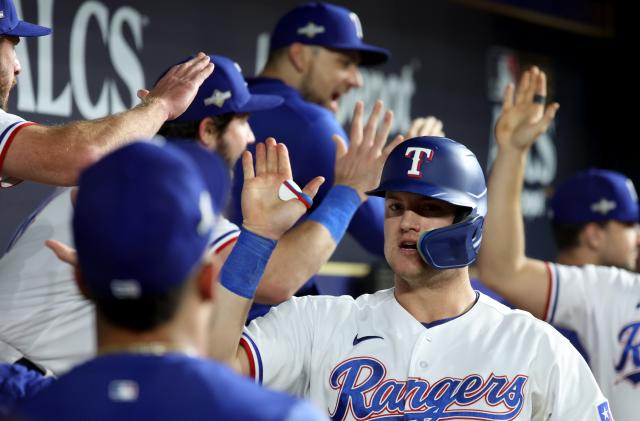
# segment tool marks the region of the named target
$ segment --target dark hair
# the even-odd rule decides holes
[[[193,139],[195,140],[199,138],[199,127],[200,121],[189,121],[185,122],[165,122],[158,132],[158,134],[166,138],[173,139]],[[211,116],[215,127],[218,133],[223,133],[236,115],[236,113],[231,112],[216,116]]]
[[[90,297],[96,306],[96,311],[107,321],[112,325],[132,331],[139,332],[149,331],[168,322],[174,318],[187,289],[188,281],[180,284],[163,293],[143,296],[137,299],[122,299],[95,297]]]
[[[552,224],[552,231],[556,246],[559,251],[566,251],[579,246],[579,237],[584,228],[590,223],[594,223],[603,228],[607,225],[609,221],[594,221],[592,222],[577,224]]]

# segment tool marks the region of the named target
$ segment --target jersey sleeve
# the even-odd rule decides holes
[[[11,187],[21,182],[22,180],[4,174],[3,167],[7,153],[18,132],[25,127],[35,124],[34,122],[27,121],[16,115],[0,112],[0,188],[4,188]]]
[[[547,267],[549,275],[549,293],[545,315],[545,320],[555,325],[575,330],[589,355],[596,350],[598,341],[602,340],[597,330],[597,324],[594,320],[609,320],[612,309],[608,307],[611,303],[623,303],[623,297],[634,294],[634,281],[631,273],[618,268],[592,265],[579,266],[569,266],[547,263]]]
[[[240,234],[240,230],[238,226],[221,216],[216,219],[210,243],[210,252],[217,254],[221,252],[221,251],[235,242]]]
[[[245,350],[249,359],[252,377],[260,384],[267,385],[272,388],[299,396],[304,396],[309,384],[310,365],[315,333],[317,328],[314,320],[317,308],[312,297],[295,297],[271,309],[267,315],[254,319],[244,331],[241,341],[241,345]]]
[[[537,378],[541,383],[532,387],[540,387],[542,396],[546,397],[538,407],[534,406],[534,418],[537,419],[535,412],[542,411],[541,419],[553,421],[568,420],[602,420],[613,421],[609,408],[609,403],[601,391],[588,365],[573,346],[550,326],[545,326],[549,333],[539,348],[536,358],[537,369],[542,373]]]

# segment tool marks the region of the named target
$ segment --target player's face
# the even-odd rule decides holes
[[[335,113],[338,109],[338,102],[340,97],[352,89],[362,86],[362,78],[358,68],[360,57],[358,52],[339,50],[332,50],[316,46],[305,46],[309,51],[309,65],[303,77],[300,88],[300,92],[305,100],[321,105]]]
[[[420,281],[434,271],[423,261],[418,252],[416,246],[420,233],[426,231],[447,226],[453,223],[457,209],[454,205],[435,199],[412,193],[398,192],[387,192],[385,199],[385,220],[384,224],[385,244],[384,248],[385,256],[395,275],[408,281]]]
[[[222,156],[232,169],[235,164],[247,147],[247,145],[255,142],[255,136],[248,122],[249,114],[244,113],[235,115],[222,134],[219,140],[217,150]]]
[[[636,267],[636,261],[638,257],[638,251],[640,238],[639,235],[639,225],[636,223],[624,223],[613,220],[608,222],[603,229],[604,238],[602,242],[602,246],[599,252],[600,261],[599,264],[619,267],[633,271]]]
[[[16,55],[15,46],[19,43],[20,39],[18,37],[8,36],[0,36],[0,108],[7,110],[10,91],[16,85],[16,76],[21,72],[21,67]]]

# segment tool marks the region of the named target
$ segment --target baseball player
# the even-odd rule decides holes
[[[0,0],[0,187],[10,187],[25,179],[55,185],[75,185],[80,171],[104,153],[133,140],[153,136],[165,120],[174,118],[181,114],[191,102],[200,84],[214,69],[208,57],[201,53],[188,62],[174,68],[150,92],[142,89],[137,91],[142,103],[128,111],[93,121],[81,121],[53,127],[42,126],[25,120],[20,117],[6,112],[10,91],[15,85],[21,67],[14,48],[20,41],[20,37],[36,37],[48,35],[51,29],[19,20],[12,0]]]
[[[322,2],[313,2],[298,6],[282,17],[271,34],[270,55],[265,68],[258,78],[248,80],[251,93],[280,95],[284,98],[284,104],[271,110],[253,113],[249,121],[258,140],[271,136],[289,147],[293,171],[302,185],[320,174],[327,180],[316,197],[315,203],[319,204],[327,197],[334,201],[344,201],[335,190],[329,197],[329,189],[334,183],[334,171],[336,151],[332,136],[337,135],[348,140],[347,136],[335,117],[340,97],[352,89],[362,86],[362,79],[358,69],[358,65],[372,65],[385,62],[390,54],[387,50],[364,43],[360,21],[356,14],[342,7]],[[382,228],[383,210],[382,201],[377,198],[370,198],[358,208],[348,228],[349,233],[368,251],[382,256]],[[240,202],[242,186],[242,167],[238,164],[234,185],[232,221],[240,224],[243,218]],[[318,294],[315,283],[312,279],[299,291],[297,295]],[[250,319],[268,312],[269,306],[255,306],[250,315]],[[251,146],[249,151],[256,152]]]
[[[530,147],[552,120],[559,105],[553,104],[545,109],[546,81],[544,72],[534,68],[524,73],[514,99],[512,85],[506,90],[502,114],[496,126],[497,154],[489,184],[489,210],[487,222],[487,234],[478,265],[481,280],[519,307],[548,322],[575,330],[590,357],[591,368],[601,388],[609,398],[616,420],[636,420],[640,405],[638,388],[640,365],[638,350],[640,319],[638,300],[640,293],[640,276],[617,267],[587,264],[582,266],[569,266],[536,260],[526,257],[524,247],[524,231],[519,200],[522,187],[525,159]],[[625,221],[638,220],[637,198],[631,194],[631,184],[610,173],[595,172],[582,174],[582,183],[589,183],[593,188],[589,194],[593,200],[584,210],[585,198],[577,198],[584,187],[568,186],[576,191],[568,194],[561,186],[553,206],[555,222],[563,224],[568,220],[583,223],[606,208]],[[582,245],[577,251],[590,253],[592,260],[601,249],[606,257],[606,249],[619,247],[610,234],[624,235],[625,223],[618,222],[608,228],[595,223],[587,225],[576,238]],[[633,252],[618,252],[618,262],[627,265]],[[573,200],[574,215],[568,216],[565,200]],[[615,264],[612,259],[600,263]],[[571,265],[577,262],[565,260]]]
[[[241,270],[229,262],[260,262],[261,251],[271,249],[282,231],[267,223],[257,208],[277,206],[277,179],[270,184],[271,197],[265,185],[253,186],[251,163],[243,160],[245,179],[243,194],[245,222],[238,243],[244,247],[233,250],[222,270],[219,314],[224,314],[223,320],[212,319],[212,354],[264,385],[309,398],[336,420],[377,419],[441,420],[448,419],[503,420],[523,419],[544,420],[598,420],[598,412],[610,415],[607,402],[588,367],[574,348],[555,329],[524,312],[510,309],[471,289],[467,266],[474,261],[482,239],[482,227],[486,209],[486,190],[482,170],[475,156],[463,145],[443,137],[410,138],[389,151],[379,185],[369,194],[385,196],[385,256],[395,274],[395,288],[356,298],[316,296],[295,297],[271,310],[266,316],[253,320],[243,333],[242,326],[256,282],[257,263]],[[269,204],[254,205],[261,200]]]
[[[222,160],[197,145],[184,144],[180,147],[139,142],[123,147],[89,167],[81,176],[78,196],[73,218],[73,228],[79,263],[76,276],[79,288],[96,306],[97,318],[98,357],[75,368],[42,391],[18,411],[27,420],[64,419],[161,419],[320,420],[326,418],[308,403],[261,388],[218,363],[200,358],[206,348],[209,315],[216,308],[216,282],[221,263],[207,252],[216,213],[223,206],[222,199],[228,189],[228,170]]]

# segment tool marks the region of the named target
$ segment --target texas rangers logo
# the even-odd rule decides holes
[[[216,88],[210,97],[204,99],[204,105],[207,106],[212,105],[216,105],[218,108],[222,108],[226,100],[232,97],[231,91],[226,91],[222,92],[217,89]]]
[[[618,340],[622,347],[622,353],[618,362],[615,367],[618,376],[617,383],[627,380],[636,386],[640,381],[640,322],[635,322],[626,325],[621,330],[618,336]]]
[[[432,421],[455,419],[460,420],[513,420],[519,415],[524,406],[525,397],[524,391],[529,376],[517,375],[513,379],[493,374],[486,378],[477,374],[471,374],[463,378],[446,377],[431,383],[423,378],[410,378],[406,380],[398,380],[386,377],[386,367],[377,359],[369,357],[356,357],[343,362],[334,368],[329,379],[331,388],[339,392],[335,408],[329,410],[332,420],[359,419],[411,420]]]
[[[433,160],[434,152],[432,149],[417,147],[408,147],[405,153],[405,157],[412,159],[412,164],[411,169],[407,171],[407,175],[412,178],[422,178],[422,173],[421,168],[425,158],[429,161]]]
[[[300,35],[305,35],[309,38],[313,38],[317,35],[325,32],[325,28],[323,26],[319,26],[312,22],[309,22],[306,26],[299,28],[298,27],[297,33]]]

